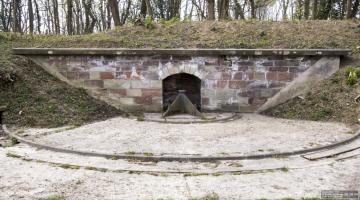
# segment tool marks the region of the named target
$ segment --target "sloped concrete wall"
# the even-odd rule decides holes
[[[196,76],[202,80],[201,94],[203,110],[221,111],[254,112],[275,95],[308,70],[319,60],[322,56],[286,56],[282,55],[268,56],[260,55],[238,56],[202,56],[140,55],[110,55],[106,56],[94,55],[27,55],[53,75],[77,87],[85,88],[95,97],[103,100],[114,106],[127,110],[162,111],[162,80],[170,75],[178,73],[187,73]]]

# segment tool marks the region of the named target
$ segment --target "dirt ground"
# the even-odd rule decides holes
[[[340,161],[331,160],[331,162],[317,162],[296,168],[289,167],[278,170],[267,170],[244,173],[230,173],[223,174],[215,173],[206,175],[199,173],[182,174],[164,173],[137,173],[106,171],[98,171],[93,168],[72,169],[66,165],[55,165],[40,161],[22,160],[8,153],[15,150],[0,148],[0,199],[35,199],[48,197],[54,195],[63,197],[67,200],[77,200],[100,199],[112,200],[119,199],[184,199],[199,198],[209,195],[216,196],[220,199],[232,199],[251,200],[260,198],[277,199],[288,197],[299,199],[303,197],[320,197],[321,190],[360,190],[360,157],[355,157]],[[90,158],[99,162],[112,162],[120,168],[125,161],[110,161],[103,158]],[[47,152],[48,159],[62,159],[67,156]],[[193,170],[206,164],[192,163],[182,163],[178,165],[191,165]],[[77,160],[84,164],[84,157],[72,156],[73,162]],[[239,168],[246,167],[249,161],[242,161],[236,166]],[[260,160],[253,163],[253,167],[264,161]],[[214,169],[213,163],[204,169]],[[135,166],[147,165],[149,163],[139,163]],[[34,157],[37,150],[33,149],[33,154],[29,157]],[[135,165],[130,161],[128,164]],[[167,165],[177,165],[177,163]],[[164,165],[160,163],[155,165]]]
[[[282,152],[299,150],[327,145],[336,142],[352,137],[352,130],[340,123],[334,123],[288,120],[284,119],[278,119],[255,114],[242,114],[241,118],[230,122],[222,123],[196,124],[167,124],[152,122],[146,122],[120,117],[90,124],[76,128],[68,128],[63,131],[59,130],[54,131],[44,134],[42,129],[25,129],[20,131],[22,135],[26,135],[29,139],[42,144],[68,149],[112,154],[121,153],[126,154],[141,153],[157,155],[199,155],[204,156],[243,155]]]
[[[322,190],[360,190],[360,149],[350,152],[351,156],[338,156],[312,161],[308,160],[301,156],[281,157],[253,160],[201,162],[145,162],[130,160],[107,159],[100,157],[93,157],[42,150],[23,144],[18,144],[12,147],[0,148],[0,199],[33,199],[46,198],[56,195],[67,200],[98,199],[112,200],[119,199],[199,199],[209,197],[216,199],[231,199],[250,200],[262,198],[271,199],[314,197],[319,198]],[[67,127],[52,129],[26,129],[19,132],[30,139],[59,147],[86,149],[90,151],[104,151],[112,153],[129,150],[157,153],[171,152],[176,154],[193,153],[207,155],[220,152],[257,153],[269,152],[270,147],[278,152],[311,147],[311,144],[323,145],[351,137],[350,130],[345,124],[278,119],[250,114],[231,122],[208,124],[162,124],[151,122],[141,122],[134,119],[115,118],[75,128]],[[360,146],[360,140],[354,144]]]

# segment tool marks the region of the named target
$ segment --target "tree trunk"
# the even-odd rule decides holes
[[[107,14],[107,29],[111,29],[111,19],[112,21],[111,16],[111,11],[110,6],[107,2],[106,8]]]
[[[256,19],[256,11],[255,4],[255,0],[249,0],[250,4],[251,17],[252,19]]]
[[[219,20],[223,20],[228,18],[229,16],[229,0],[218,0],[219,14]]]
[[[207,0],[207,20],[215,20],[215,1],[213,0]]]
[[[131,0],[128,0],[127,2],[127,6],[124,12],[122,13],[121,22],[122,25],[125,24],[128,17],[130,13],[131,4]]]
[[[289,0],[282,0],[282,9],[283,7],[282,12],[282,18],[283,20],[287,20],[288,18],[287,12],[289,4]],[[313,0],[315,1],[317,0]]]
[[[71,0],[67,0],[67,27],[68,33],[69,35],[73,35],[74,34],[73,29],[73,1]]]
[[[152,20],[153,18],[153,11],[151,5],[150,0],[145,0],[146,7],[146,11],[148,18],[149,16]]]
[[[58,4],[58,0],[53,0],[53,6],[54,20],[55,32],[56,34],[60,34],[60,24],[59,15]]]
[[[346,3],[347,3],[346,6],[347,4],[346,9],[346,19],[351,19],[352,17],[352,0],[347,0]]]
[[[235,8],[235,19],[239,19],[244,20],[245,18],[245,16],[242,8],[239,2],[237,1],[239,0],[234,0]]]
[[[357,13],[358,13],[359,10],[360,0],[355,0],[355,2],[353,6],[351,18],[355,18]]]
[[[170,0],[169,11],[170,9],[170,15],[169,17],[170,19],[176,17],[180,17],[180,12],[181,0]]]
[[[304,0],[304,17],[307,21],[309,19],[310,7],[310,0]]]
[[[32,0],[28,0],[28,7],[29,23],[29,32],[32,33],[34,32],[34,16],[33,11]]]
[[[317,19],[318,5],[318,0],[313,0],[312,15],[312,19],[315,20]]]
[[[141,18],[145,19],[146,17],[147,8],[145,0],[142,0],[141,3],[140,14]]]
[[[13,31],[16,32],[21,32],[21,24],[20,3],[21,3],[20,0],[13,0]]]
[[[113,19],[115,26],[121,26],[121,24],[119,12],[117,0],[109,0],[109,4],[111,11]]]
[[[37,22],[37,30],[40,35],[41,33],[41,18],[38,4],[36,0],[34,0],[36,14]]]
[[[83,30],[82,29],[81,21],[82,19],[82,14],[81,9],[82,11],[81,5],[79,1],[80,0],[75,0],[75,10],[74,8],[75,14],[75,26],[74,28],[77,35],[81,34]]]

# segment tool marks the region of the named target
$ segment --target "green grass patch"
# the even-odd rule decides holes
[[[186,177],[199,176],[207,176],[210,174],[206,173],[197,173],[193,172],[195,173],[186,173],[182,176]]]
[[[22,158],[22,156],[12,153],[8,152],[6,155],[7,157],[18,158]]]
[[[60,164],[59,166],[60,168],[69,169],[80,169],[81,167],[76,165],[66,164]]]
[[[40,200],[65,200],[65,198],[59,195],[53,195],[48,197],[42,198],[38,199]]]
[[[214,193],[210,194],[209,194],[205,196],[197,198],[190,198],[190,200],[218,200],[220,199],[218,195]]]

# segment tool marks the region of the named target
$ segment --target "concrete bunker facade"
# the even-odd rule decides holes
[[[29,57],[53,75],[74,86],[84,88],[93,96],[103,100],[116,107],[131,111],[137,110],[161,112],[172,102],[178,90],[186,90],[186,94],[189,98],[200,110],[205,111],[254,112],[267,101],[304,73],[323,57],[339,59],[343,56],[349,54],[349,50],[303,50],[243,49],[161,49],[157,50],[143,49],[14,49],[15,54],[25,55]]]

